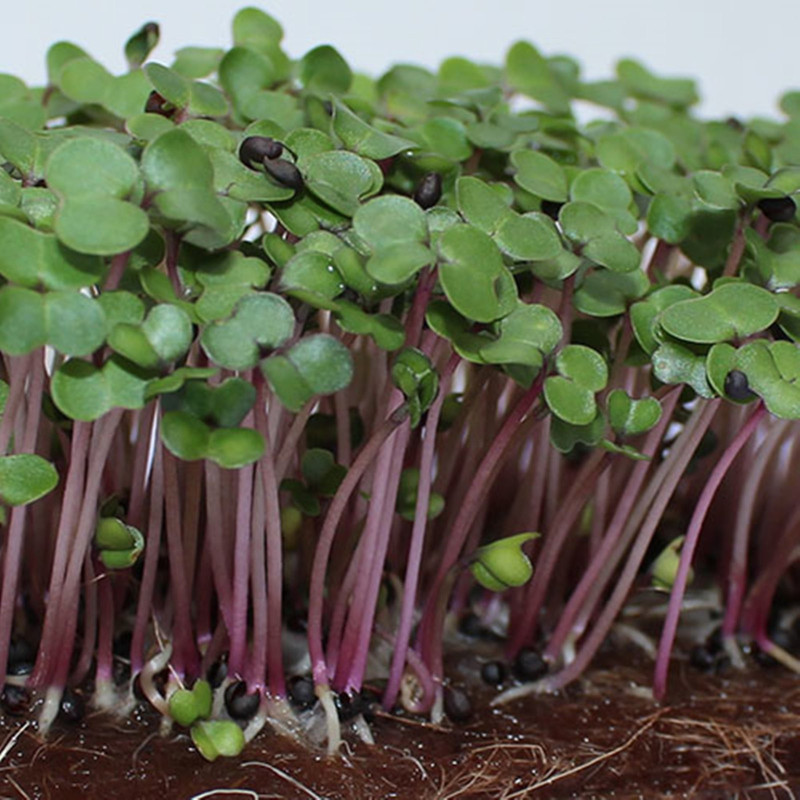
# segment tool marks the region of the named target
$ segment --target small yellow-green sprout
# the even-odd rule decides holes
[[[138,529],[125,523],[117,517],[103,517],[98,522],[95,534],[95,544],[99,550],[100,559],[107,569],[123,569],[133,566],[144,549],[144,538]]]
[[[199,721],[191,727],[190,735],[200,754],[209,761],[214,761],[219,755],[232,757],[240,754],[246,743],[243,731],[235,722],[228,720]]]
[[[523,544],[539,536],[539,533],[522,533],[495,541],[478,549],[470,566],[471,571],[476,580],[487,589],[498,592],[525,584],[531,577],[533,569],[529,559],[522,549]]]
[[[172,694],[169,699],[169,712],[175,722],[184,727],[189,727],[198,719],[203,719],[210,716],[212,708],[212,692],[210,684],[204,680],[197,680],[192,689],[179,689]]]
[[[655,589],[662,591],[670,591],[675,581],[680,561],[680,553],[685,537],[679,536],[672,540],[655,559],[651,568],[652,584]],[[690,567],[686,584],[692,583],[694,576],[694,572]]]

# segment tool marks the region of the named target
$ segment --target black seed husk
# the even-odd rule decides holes
[[[423,209],[427,209],[437,204],[441,197],[442,191],[442,179],[440,174],[436,172],[430,172],[423,176],[416,188],[413,198],[418,205]]]
[[[354,718],[363,712],[366,706],[364,699],[360,694],[350,694],[346,692],[340,692],[334,696],[334,701],[340,721],[344,722]]]
[[[746,374],[739,370],[734,369],[729,372],[725,378],[724,387],[725,394],[731,399],[741,401],[747,400],[753,397],[754,393],[750,390],[748,380]]]
[[[265,158],[263,162],[265,169],[270,176],[277,182],[292,189],[299,190],[303,188],[304,182],[301,174],[298,168],[290,162],[285,160]]]
[[[534,681],[544,676],[548,670],[547,664],[538,651],[532,648],[523,648],[519,652],[514,662],[513,668],[515,676],[522,681]]]
[[[65,720],[72,723],[80,722],[83,718],[85,713],[85,703],[83,697],[71,689],[65,689],[61,699],[59,716]]]
[[[498,686],[503,683],[507,676],[507,668],[501,661],[490,661],[483,664],[481,671],[481,677],[484,682],[491,686]]]
[[[310,708],[315,704],[317,699],[313,679],[307,676],[296,676],[290,680],[288,689],[289,693],[289,698],[292,705],[299,709],[306,709]]]
[[[255,164],[261,164],[265,158],[273,159],[281,157],[283,150],[283,145],[279,142],[269,137],[259,136],[251,136],[245,138],[240,145],[239,150],[239,158],[246,166],[251,167]]]
[[[228,712],[232,719],[244,721],[248,720],[254,716],[258,709],[260,704],[260,697],[258,693],[248,694],[245,681],[237,681],[229,685],[225,690],[224,699],[225,705]]]
[[[774,222],[786,222],[793,219],[797,209],[795,201],[789,196],[775,198],[763,198],[757,202],[757,206],[767,218]]]
[[[444,691],[444,710],[450,720],[454,722],[463,722],[467,720],[471,717],[473,710],[471,701],[468,695],[462,689],[454,687],[446,687]]]

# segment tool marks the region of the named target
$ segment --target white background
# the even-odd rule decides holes
[[[533,42],[546,54],[564,53],[579,58],[589,79],[612,76],[614,62],[623,55],[639,58],[660,74],[693,76],[699,80],[705,116],[777,115],[777,97],[787,88],[800,88],[800,2],[789,0],[758,2],[734,0],[553,0],[547,2],[512,0],[325,0],[276,0],[263,7],[281,22],[286,32],[285,47],[291,57],[298,57],[313,46],[327,42],[337,47],[354,68],[376,75],[398,60],[433,67],[446,55],[464,55],[476,60],[499,64],[511,42],[524,38]],[[34,85],[45,82],[44,55],[49,44],[60,39],[75,41],[114,72],[125,68],[121,50],[127,37],[149,19],[160,23],[163,39],[152,57],[168,65],[175,50],[188,44],[229,47],[231,17],[247,0],[212,0],[210,4],[188,0],[166,0],[118,3],[113,0],[3,0],[0,54],[0,71],[15,74]]]

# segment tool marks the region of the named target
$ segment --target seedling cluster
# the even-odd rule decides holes
[[[96,707],[123,710],[144,697],[171,723],[187,728],[203,756],[236,755],[266,722],[336,750],[343,718],[367,738],[365,690],[386,708],[465,718],[470,700],[446,682],[445,647],[459,617],[500,626],[505,659],[484,664],[485,681],[502,686],[511,662],[519,682],[497,699],[566,686],[585,670],[633,592],[651,591],[651,582],[670,594],[655,665],[654,696],[662,699],[682,601],[691,580],[718,587],[724,612],[720,642],[737,666],[750,642],[797,671],[796,656],[773,643],[775,610],[797,598],[786,592],[800,529],[794,493],[800,401],[800,235],[795,198],[800,191],[800,92],[783,95],[781,119],[706,121],[690,114],[698,98],[693,81],[655,76],[636,61],[620,61],[614,80],[586,81],[577,62],[517,42],[499,68],[450,57],[435,71],[399,64],[376,80],[354,72],[334,48],[323,44],[294,61],[281,49],[282,27],[266,13],[250,7],[235,15],[231,50],[186,46],[169,66],[149,60],[159,27],[149,22],[124,47],[130,69],[114,76],[74,43],[58,42],[48,50],[45,88],[0,74],[0,350],[2,354],[0,664],[8,664],[2,703],[18,712],[32,690],[45,699],[38,714],[41,733],[87,689]],[[600,108],[600,118],[583,125],[573,113],[579,104]]]

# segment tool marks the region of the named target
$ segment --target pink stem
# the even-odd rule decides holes
[[[169,589],[174,605],[173,637],[174,645],[172,664],[177,673],[181,676],[185,674],[196,676],[199,664],[198,655],[196,650],[191,615],[191,602],[185,565],[182,538],[180,491],[177,474],[176,458],[170,452],[164,452],[164,486],[167,545],[170,574],[170,584]]]
[[[141,670],[144,663],[144,641],[148,623],[151,615],[153,596],[156,582],[162,529],[164,493],[163,447],[157,446],[154,453],[151,478],[150,504],[146,535],[145,555],[142,578],[139,590],[136,616],[132,636],[130,655],[132,676],[136,676]]]
[[[445,551],[429,593],[417,639],[424,660],[430,667],[437,678],[442,675],[442,646],[441,635],[446,605],[439,602],[439,596],[445,577],[456,562],[467,538],[473,521],[480,507],[485,500],[505,454],[515,440],[517,430],[538,399],[542,389],[545,369],[542,369],[533,384],[522,396],[508,415],[482,460],[471,482],[465,498],[447,535]]]
[[[387,685],[383,697],[383,706],[388,711],[394,706],[408,655],[410,637],[412,626],[427,523],[427,514],[430,497],[437,428],[443,404],[452,374],[460,360],[454,353],[450,359],[441,376],[441,388],[428,413],[424,431],[424,437],[420,462],[420,480],[418,486],[414,520],[409,548],[399,626],[395,638],[393,656]]]
[[[75,525],[80,511],[84,490],[85,473],[92,423],[76,421],[73,426],[69,465],[62,502],[48,592],[48,603],[35,667],[30,680],[32,686],[43,685],[51,673],[53,661],[58,658],[59,615],[57,612],[61,603],[66,568]]]
[[[621,497],[617,504],[616,510],[600,546],[570,597],[562,613],[545,651],[545,658],[549,660],[556,659],[589,593],[596,585],[605,566],[608,562],[629,518],[634,505],[638,501],[642,484],[652,465],[649,460],[637,463]],[[663,402],[661,420],[648,435],[643,450],[644,454],[651,458],[654,454],[672,417],[673,410],[683,387],[679,386],[672,390]]]
[[[358,485],[366,469],[377,455],[385,441],[407,417],[405,406],[401,406],[392,413],[375,432],[359,453],[333,498],[319,536],[312,566],[309,594],[308,629],[309,648],[314,679],[317,685],[327,685],[328,672],[322,645],[322,623],[325,580],[325,575],[336,528],[351,495]]]
[[[404,455],[410,435],[410,427],[406,422],[398,432],[393,450],[394,457],[382,510],[376,549],[369,572],[367,572],[369,589],[358,625],[356,649],[352,663],[345,675],[344,689],[349,692],[360,691],[367,665],[369,647],[385,560],[394,517],[399,481],[404,461]]]
[[[678,570],[672,590],[657,655],[654,676],[653,692],[656,700],[662,700],[665,694],[669,658],[674,641],[683,597],[687,582],[692,559],[706,515],[718,488],[736,456],[757,428],[766,413],[766,406],[760,400],[759,405],[716,463],[706,483],[695,507],[681,552]]]
[[[775,423],[760,448],[757,456],[748,474],[737,509],[732,548],[728,570],[728,588],[722,630],[723,638],[729,639],[735,635],[743,600],[748,566],[748,540],[754,514],[756,497],[764,474],[773,457],[774,451],[782,442],[788,425],[787,421],[782,420]]]
[[[252,508],[251,533],[251,565],[250,576],[253,612],[253,637],[252,650],[247,679],[249,692],[252,693],[263,688],[266,684],[267,658],[267,636],[268,630],[267,611],[268,607],[265,556],[265,535],[266,529],[262,467],[260,463],[256,468]]]
[[[0,592],[0,665],[5,665],[7,660],[16,601],[21,559],[24,546],[24,535],[27,512],[26,506],[17,506],[12,509],[10,524],[7,532],[4,551],[2,594]],[[31,369],[25,434],[19,448],[21,455],[34,453],[39,424],[44,376],[44,367],[40,351],[30,362]],[[0,675],[0,689],[4,683],[5,667]],[[0,455],[4,454],[4,449],[0,448]]]
[[[581,468],[570,489],[560,506],[560,511],[557,515],[546,537],[538,558],[534,575],[525,592],[524,611],[508,644],[507,651],[509,656],[513,657],[525,643],[534,637],[547,591],[554,573],[558,556],[575,522],[581,513],[586,502],[595,490],[597,478],[602,474],[608,465],[609,455],[605,450],[596,449]]]
[[[680,442],[674,446],[668,458],[675,458],[670,468],[663,476],[663,480],[637,536],[622,572],[616,580],[613,591],[601,613],[580,648],[574,660],[563,669],[548,679],[548,689],[555,690],[562,688],[579,676],[587,666],[604,640],[626,599],[633,584],[657,526],[692,456],[715,414],[719,401],[711,401],[698,412],[690,431],[689,422]]]
[[[269,686],[271,694],[276,697],[284,697],[286,692],[283,665],[282,632],[283,549],[279,496],[279,484],[275,469],[275,460],[264,411],[266,395],[266,386],[260,376],[260,371],[256,371],[256,380],[260,398],[256,407],[256,419],[265,442],[265,451],[259,465],[261,471],[266,531],[267,607],[267,642]]]
[[[229,630],[231,644],[229,656],[229,669],[232,675],[242,676],[245,663],[247,640],[248,597],[251,541],[250,543],[254,468],[252,463],[240,468],[237,475],[238,489],[237,495],[232,602],[232,626]]]
[[[231,576],[228,555],[225,548],[222,502],[222,479],[220,467],[208,460],[205,462],[206,504],[206,543],[210,556],[214,585],[222,618],[229,630],[233,625],[231,605]]]
[[[52,681],[53,686],[64,686],[69,668],[71,653],[74,645],[80,592],[80,576],[96,524],[98,495],[106,460],[123,412],[122,408],[115,408],[93,424],[93,433],[86,478],[86,483],[79,516],[63,586],[57,630],[59,654]]]

